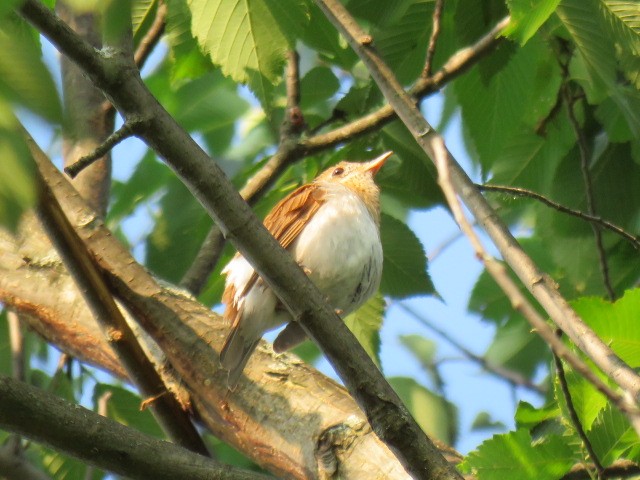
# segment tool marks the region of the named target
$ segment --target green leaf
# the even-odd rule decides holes
[[[492,165],[494,160],[500,156],[505,146],[510,144],[523,127],[527,126],[532,129],[542,119],[555,103],[559,86],[559,71],[557,66],[551,66],[553,56],[548,46],[538,40],[529,42],[515,52],[502,68],[485,79],[479,67],[472,70],[454,82],[455,91],[462,109],[462,115],[465,128],[477,151],[481,165],[487,171]],[[536,102],[541,103],[534,111],[529,107]]]
[[[457,411],[455,406],[440,396],[427,389],[411,378],[401,377],[393,377],[388,379],[390,384],[402,400],[418,424],[429,436],[437,438],[447,444],[454,444],[457,434]]]
[[[309,8],[310,21],[307,26],[301,33],[301,38],[304,43],[317,51],[319,55],[323,60],[328,61],[346,70],[350,70],[358,59],[356,54],[342,38],[336,29],[328,20],[315,3],[310,3]]]
[[[412,295],[425,294],[435,294],[435,289],[427,273],[427,259],[423,248],[419,240],[408,226],[402,222],[384,213],[381,219],[381,237],[384,255],[383,272],[380,290],[383,294],[396,298],[405,298]]]
[[[584,429],[589,430],[594,421],[603,408],[605,408],[608,402],[605,396],[596,390],[594,386],[588,381],[565,365],[565,376],[575,411]],[[559,381],[556,376],[555,383],[555,396],[556,400],[561,407],[565,418],[569,419],[570,417],[567,409],[566,400],[560,388]]]
[[[524,401],[520,401],[518,404],[515,416],[516,425],[518,429],[525,428],[529,430],[533,430],[539,425],[544,422],[553,421],[560,417],[561,413],[559,405],[555,400],[540,408],[536,408]]]
[[[533,445],[529,432],[522,429],[507,434],[495,435],[490,439],[486,441],[475,451],[468,455],[461,466],[462,472],[475,474],[479,480],[503,480],[507,478],[522,480],[558,480],[573,466],[572,451],[566,444],[565,440],[558,436],[549,436],[544,442]]]
[[[214,63],[221,66],[223,73],[238,82],[248,83],[253,91],[265,106],[269,103],[273,87],[281,80],[286,50],[293,47],[308,21],[308,13],[303,0],[189,0],[192,17],[192,31],[202,47],[211,57]]]
[[[603,99],[606,95],[605,86],[613,84],[616,66],[615,50],[610,38],[603,29],[602,14],[598,6],[599,2],[595,0],[562,0],[556,11],[558,16],[567,29],[574,40],[588,73],[590,84],[587,91]]]
[[[500,421],[493,420],[491,414],[487,412],[480,412],[476,417],[473,422],[471,426],[471,431],[482,431],[496,429],[505,429],[504,423]]]
[[[636,56],[640,56],[640,4],[634,0],[630,1],[616,0],[603,0],[598,3],[605,14],[606,21],[608,21],[610,30],[616,42],[623,49]]]
[[[420,335],[413,334],[411,335],[402,335],[399,337],[401,342],[417,359],[426,371],[430,371],[434,366],[437,347],[436,343]]]
[[[155,18],[157,11],[157,0],[132,0],[131,11],[131,19],[134,37],[134,44],[138,45],[143,36],[145,35]]]
[[[93,398],[94,408],[97,412],[101,400],[106,402],[106,416],[116,421],[121,424],[132,427],[139,431],[157,438],[165,438],[164,433],[155,420],[150,410],[148,409],[141,410],[141,398],[137,395],[126,389],[117,386],[99,383],[94,387]]]
[[[407,84],[419,75],[423,67],[430,31],[431,24],[430,20],[433,8],[433,1],[415,0],[401,3],[402,8],[401,15],[396,19],[394,14],[384,16],[382,24],[372,32],[376,47],[384,58],[389,67],[393,69],[397,79],[402,83]],[[377,5],[371,7],[371,11],[382,11]]]
[[[172,63],[172,77],[174,80],[186,78],[196,78],[212,68],[210,60],[203,54],[198,43],[193,37],[191,31],[191,13],[187,4],[187,0],[166,0],[168,10],[166,22],[166,37],[171,50],[170,59]]]
[[[384,146],[395,154],[377,176],[376,181],[381,188],[382,194],[393,196],[409,207],[424,208],[443,201],[441,190],[437,183],[437,175],[432,162],[417,144],[410,133],[402,123],[398,121],[386,126],[382,131],[382,139]],[[395,160],[395,156],[402,160],[399,165]]]
[[[556,12],[558,16],[569,32],[577,47],[579,54],[572,62],[570,70],[574,79],[581,83],[586,93],[590,103],[599,103],[609,96],[614,100],[625,117],[634,136],[640,139],[640,112],[637,108],[639,93],[634,89],[630,89],[617,83],[617,66],[616,47],[613,41],[614,36],[610,32],[610,25],[608,21],[613,15],[605,15],[606,10],[600,7],[601,3],[595,0],[562,0]],[[628,25],[624,25],[624,31],[629,31]]]
[[[493,340],[484,356],[487,362],[493,365],[500,366],[519,372],[528,377],[532,376],[538,367],[546,358],[547,347],[545,343],[536,333],[532,331],[529,323],[519,316],[515,316],[497,329]]]
[[[147,248],[146,265],[156,274],[166,280],[177,283],[191,264],[211,225],[211,220],[186,187],[173,176],[168,183],[166,192],[160,202],[160,210],[155,219],[154,229],[147,239]]]
[[[62,109],[58,93],[50,72],[42,61],[39,44],[33,38],[30,31],[23,21],[12,16],[0,18],[0,97],[4,97],[9,103],[17,103],[29,109],[46,120],[56,123],[61,123],[62,117]]]
[[[377,366],[381,369],[380,354],[380,329],[382,325],[385,306],[384,300],[380,294],[376,294],[355,312],[347,316],[344,320],[346,324],[367,352]]]
[[[500,185],[515,186],[530,189],[540,193],[548,192],[554,180],[557,167],[575,143],[575,139],[568,121],[562,116],[546,126],[546,136],[541,136],[532,132],[524,131],[515,135],[508,141],[500,155],[496,159],[492,169],[493,173],[490,183]]]
[[[315,67],[305,74],[301,81],[300,87],[301,95],[301,99],[300,104],[301,108],[306,109],[329,99],[338,91],[340,84],[333,72],[328,67]]]
[[[23,213],[34,205],[36,198],[34,171],[35,165],[25,142],[23,134],[15,117],[8,104],[0,97],[0,225],[14,232]]]
[[[517,41],[523,45],[533,36],[555,10],[561,0],[506,0],[511,16],[510,22],[503,34]]]
[[[116,229],[121,220],[125,217],[132,214],[139,205],[150,200],[153,195],[160,191],[165,184],[167,180],[172,174],[168,167],[159,161],[153,151],[149,150],[147,152],[137,165],[131,177],[125,182],[114,182],[112,188],[112,204],[108,213],[108,223],[111,229]]]
[[[640,289],[635,289],[625,292],[624,296],[614,303],[596,297],[584,298],[572,302],[572,306],[581,317],[605,343],[610,346],[617,355],[621,357],[623,361],[634,367],[640,366],[640,322],[638,322],[638,312],[640,312]]]
[[[630,458],[628,454],[632,448],[636,448],[640,443],[640,439],[637,434],[624,415],[617,409],[608,405],[599,415],[587,435],[596,454],[600,461],[604,465],[608,465],[623,458],[636,459]]]

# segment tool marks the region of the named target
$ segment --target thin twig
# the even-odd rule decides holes
[[[604,480],[604,469],[585,432],[574,406],[572,398],[567,382],[562,361],[559,356],[554,354],[554,362],[563,396],[565,400],[570,419],[572,423],[583,443],[595,468],[599,480]],[[561,331],[557,332],[561,335]]]
[[[166,19],[168,11],[167,6],[163,0],[159,0],[155,18],[149,29],[139,43],[134,53],[134,61],[140,70],[164,33],[166,25]]]
[[[475,184],[482,191],[488,191],[504,193],[511,195],[515,195],[534,199],[556,210],[596,224],[617,234],[632,244],[634,248],[640,249],[640,236],[633,235],[622,228],[598,216],[591,215],[578,210],[572,209],[554,201],[534,191],[518,187],[483,184]]]
[[[596,205],[591,176],[589,169],[589,160],[590,156],[587,142],[580,124],[575,115],[574,108],[575,100],[572,96],[569,86],[565,84],[563,88],[569,119],[575,134],[580,154],[580,163],[585,190],[588,214],[596,216]],[[599,227],[593,223],[591,224],[595,239],[601,273],[603,278],[603,282],[609,298],[611,301],[615,300],[616,295],[611,283],[607,258],[602,238],[602,233]]]
[[[121,127],[106,138],[104,142],[88,155],[82,157],[74,163],[64,168],[64,170],[71,178],[75,178],[80,172],[101,158],[114,148],[118,144],[135,134],[135,130],[139,126],[140,122],[128,119]]]
[[[421,75],[422,77],[427,78],[431,75],[432,68],[432,64],[441,27],[441,20],[444,3],[444,0],[436,0],[432,20],[432,30],[427,49],[424,69]]]
[[[519,373],[491,363],[485,358],[474,353],[459,342],[445,331],[438,327],[406,304],[401,302],[393,303],[399,307],[404,311],[412,316],[412,317],[444,339],[462,353],[467,358],[477,363],[484,369],[490,373],[512,385],[524,387],[540,395],[545,395],[546,389],[533,383],[527,378]]]

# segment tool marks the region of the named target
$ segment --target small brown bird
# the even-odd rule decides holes
[[[387,152],[373,160],[364,163],[342,162],[326,170],[311,183],[301,186],[278,203],[264,220],[264,225],[283,247],[289,251],[340,316],[345,316],[358,308],[377,291],[381,279],[383,257],[379,231],[380,210],[379,203],[379,189],[373,180],[376,174],[393,152]],[[226,306],[224,317],[232,323],[231,331],[221,351],[220,358],[223,368],[229,371],[229,386],[235,385],[264,332],[288,322],[287,326],[274,341],[274,350],[280,352],[290,349],[305,340],[306,336],[301,326],[295,322],[273,292],[240,254],[236,254],[223,271],[226,276],[226,285],[222,299]]]

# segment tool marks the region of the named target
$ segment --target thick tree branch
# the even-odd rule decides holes
[[[79,406],[25,384],[0,375],[0,428],[19,434],[101,468],[134,479],[147,480],[151,478],[171,480],[182,478],[209,480],[220,479],[254,480],[269,477],[228,466],[224,466],[208,458],[167,442],[150,437]]]
[[[341,4],[336,0],[316,0],[316,2],[360,57],[387,99],[422,148],[433,161],[437,160],[436,150],[441,146],[444,150],[447,166],[454,189],[492,240],[508,264],[553,320],[568,336],[606,375],[620,386],[633,401],[625,411],[631,418],[636,430],[640,432],[640,417],[637,413],[637,403],[640,398],[640,376],[609,348],[580,318],[559,293],[552,279],[535,265],[463,170],[442,144],[442,140],[416,108],[413,101],[402,88],[389,68],[377,53],[371,42],[361,43],[358,39],[365,38],[365,34]]]
[[[60,172],[48,161],[43,161],[39,167],[78,233],[91,250],[115,290],[151,334],[168,358],[155,362],[171,364],[183,379],[177,383],[172,368],[161,370],[164,380],[180,397],[183,404],[190,403],[201,421],[217,436],[280,476],[302,479],[318,479],[316,451],[330,449],[338,473],[351,480],[388,479],[406,479],[406,473],[399,462],[371,430],[364,416],[353,400],[343,388],[290,355],[277,355],[263,344],[253,356],[237,389],[232,393],[226,389],[227,372],[221,371],[216,352],[228,334],[228,325],[223,319],[182,291],[160,286],[103,225],[94,212],[90,211]],[[4,247],[0,260],[0,300],[18,311],[34,328],[62,350],[71,351],[80,358],[125,376],[103,338],[92,336],[98,328],[68,274],[53,258],[52,248],[35,222],[28,217],[24,219],[18,244],[10,248],[16,241],[0,233],[0,240]],[[326,435],[335,431],[344,432],[339,438]],[[190,392],[184,392],[185,384],[190,386]]]
[[[36,170],[36,180],[39,198],[37,206],[37,214],[54,245],[77,284],[108,340],[125,367],[129,376],[144,396],[156,398],[152,405],[152,409],[158,421],[170,438],[187,448],[204,455],[209,453],[189,418],[172,395],[166,395],[166,388],[151,362],[147,359],[146,355],[116,304],[91,254],[76,233],[62,210],[58,201],[41,173]],[[27,143],[34,158],[38,157],[40,164],[47,162],[45,155],[29,136]]]

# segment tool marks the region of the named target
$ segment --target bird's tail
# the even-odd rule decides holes
[[[223,345],[220,355],[220,362],[223,368],[228,371],[228,377],[227,384],[230,389],[234,389],[251,355],[257,346],[261,337],[255,338],[255,335],[246,335],[250,332],[243,331],[242,326],[242,321],[234,327]]]

